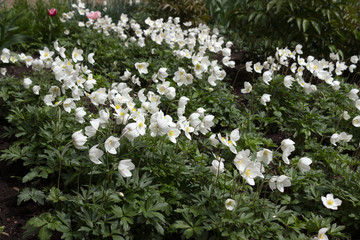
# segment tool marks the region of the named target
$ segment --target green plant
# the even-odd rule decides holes
[[[146,3],[145,10],[151,14],[156,18],[160,18],[161,17],[165,19],[169,17],[180,17],[182,22],[191,21],[196,23],[205,22],[210,18],[207,13],[207,9],[203,0],[182,0],[178,1],[172,0],[157,0],[155,1],[149,1]]]
[[[276,46],[284,46],[294,47],[297,42],[303,43],[307,54],[320,55],[327,56],[329,52],[341,50],[347,55],[357,54],[357,49],[352,47],[360,38],[359,25],[359,15],[353,13],[351,9],[359,9],[358,1],[315,1],[272,0],[264,1],[254,1],[239,1],[233,9],[221,8],[217,2],[209,0],[213,15],[217,22],[222,23],[226,22],[228,26],[227,30],[236,30],[235,35],[239,35],[245,42],[251,46],[251,52],[261,48],[264,54],[268,55],[274,50]]]
[[[5,48],[8,48],[14,45],[15,45],[29,41],[33,40],[32,39],[29,35],[22,34],[17,32],[18,28],[20,27],[15,25],[25,12],[24,10],[15,16],[11,18],[9,12],[10,11],[2,10],[0,12],[0,51]],[[2,4],[4,3],[3,1]]]

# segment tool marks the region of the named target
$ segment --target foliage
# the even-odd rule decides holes
[[[30,36],[23,34],[17,33],[17,31],[16,30],[20,27],[15,25],[24,12],[24,10],[20,13],[17,15],[13,17],[10,16],[9,12],[4,10],[0,12],[0,51],[5,48],[8,48],[14,45],[22,43],[31,40]]]
[[[210,0],[206,2],[210,9],[210,13],[216,23],[225,26],[226,31],[232,31],[234,39],[238,36],[250,46],[252,52],[262,51],[266,57],[273,52],[276,46],[289,46],[294,47],[299,41],[303,44],[307,54],[319,56],[327,56],[329,52],[336,52],[340,50],[347,56],[358,53],[358,49],[355,46],[360,37],[359,26],[360,18],[357,10],[360,7],[358,1],[319,1],[273,0],[263,1],[259,0],[227,1],[223,3],[223,1]]]
[[[63,35],[64,29],[64,24],[60,20],[62,13],[66,12],[69,8],[69,3],[61,0],[57,0],[45,1],[41,0],[36,2],[32,4],[25,0],[15,0],[12,7],[10,13],[17,16],[17,23],[18,27],[15,32],[28,35],[32,37],[31,41],[24,45],[25,48],[31,48],[38,49],[44,43],[48,44],[55,40],[60,36]],[[56,8],[58,13],[53,17],[49,17],[47,11],[47,10],[51,8]]]
[[[205,4],[204,0],[178,0],[180,1],[172,0],[157,0],[155,1],[147,1],[145,8],[145,11],[151,14],[156,18],[162,18],[167,19],[169,16],[174,17],[180,17],[181,21],[184,22],[191,21],[197,23],[204,22],[208,20],[209,18]]]

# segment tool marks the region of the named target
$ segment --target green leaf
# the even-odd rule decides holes
[[[38,236],[40,240],[50,240],[52,235],[51,231],[46,227],[48,226],[43,226],[39,231],[39,232]]]
[[[311,23],[312,25],[315,29],[319,35],[321,35],[321,31],[320,27],[318,23],[312,20]]]
[[[296,18],[296,20],[299,31],[301,31],[301,27],[302,19],[300,18]]]
[[[302,24],[303,32],[306,32],[308,28],[309,24],[309,21],[307,19],[303,19]]]

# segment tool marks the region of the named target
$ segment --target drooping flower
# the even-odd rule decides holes
[[[41,86],[36,85],[35,86],[34,85],[32,89],[35,95],[39,95],[40,87]]]
[[[29,89],[31,84],[32,84],[32,80],[29,78],[25,78],[23,82],[23,84],[24,88]]]
[[[223,164],[224,159],[219,156],[217,156],[214,154],[213,154],[215,158],[212,162],[212,166],[210,167],[210,171],[216,175],[216,176],[219,175],[219,174],[224,172],[224,162]]]
[[[309,158],[307,157],[304,157],[300,158],[300,159],[298,163],[298,166],[301,172],[304,172],[302,173],[309,171],[310,169],[310,165],[312,162],[313,161]]]
[[[94,53],[90,53],[88,56],[88,58],[87,58],[89,63],[93,65],[95,62],[94,58],[93,60]]]
[[[87,138],[84,134],[83,136],[82,130],[80,130],[78,131],[74,133],[73,132],[72,138],[74,146],[78,149],[86,149],[86,147],[84,147],[85,142],[86,144]]]
[[[275,176],[271,177],[270,181],[269,182],[269,186],[271,189],[272,190],[277,189],[281,192],[284,192],[284,187],[289,187],[291,186],[291,182],[289,178],[287,176],[283,175],[279,176]]]
[[[127,177],[131,177],[132,175],[131,170],[135,169],[135,165],[133,164],[131,159],[125,159],[127,160],[122,160],[119,162],[118,169],[119,173],[125,178]]]
[[[252,89],[252,85],[248,82],[244,82],[244,87],[245,88],[241,89],[241,93],[246,94],[246,93],[250,93]]]
[[[225,208],[230,211],[234,210],[234,209],[236,205],[236,201],[232,199],[227,199],[225,202]]]
[[[257,161],[261,162],[267,165],[271,162],[273,158],[273,154],[271,150],[268,149],[264,149],[258,152],[257,153]]]
[[[89,157],[92,162],[96,164],[101,164],[102,162],[98,159],[101,158],[103,156],[104,152],[101,150],[97,148],[98,144],[90,148],[89,153]]]
[[[282,158],[283,160],[286,164],[290,164],[288,157],[291,153],[292,152],[295,150],[295,145],[294,147],[295,142],[290,139],[286,139],[281,142],[281,148],[283,152]]]
[[[271,101],[270,100],[271,95],[269,94],[263,94],[261,98],[260,99],[260,103],[265,106],[268,104],[266,103]]]
[[[333,210],[337,210],[338,208],[338,206],[340,206],[342,202],[341,200],[337,198],[335,200],[333,194],[329,193],[331,194],[327,194],[326,197],[322,196],[321,199],[325,207],[326,207]]]

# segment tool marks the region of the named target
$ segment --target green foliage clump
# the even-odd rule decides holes
[[[357,43],[360,38],[360,26],[359,5],[358,1],[328,1],[324,0],[320,1],[272,0],[234,1],[230,0],[225,2],[212,0],[206,1],[210,9],[210,15],[214,18],[214,22],[225,26],[226,31],[231,31],[234,38],[239,38],[252,48],[249,51],[257,53],[259,49],[265,56],[270,54],[274,51],[275,47],[284,46],[294,47],[296,43],[300,42],[304,45],[307,54],[312,54],[316,56],[328,56],[328,52],[336,52],[340,50],[347,56],[358,53]],[[225,6],[233,6],[230,8]]]

